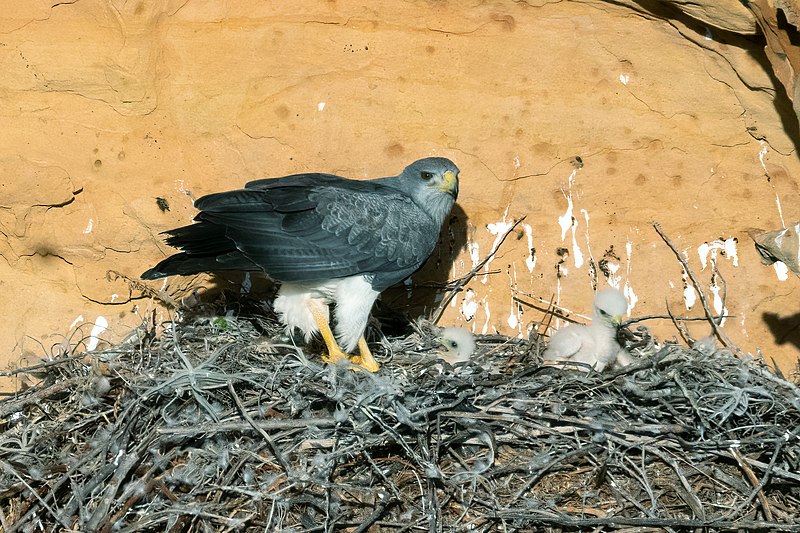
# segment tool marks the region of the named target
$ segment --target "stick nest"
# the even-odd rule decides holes
[[[796,530],[800,507],[800,399],[796,386],[771,373],[761,361],[739,359],[726,350],[655,344],[645,333],[634,350],[638,362],[618,372],[603,374],[542,365],[540,343],[495,336],[477,336],[479,352],[472,361],[453,367],[436,357],[435,328],[424,324],[412,336],[384,339],[372,346],[383,366],[377,375],[321,362],[320,357],[286,342],[273,318],[229,316],[185,319],[156,336],[152,327],[137,340],[97,353],[65,355],[23,371],[40,379],[38,384],[0,403],[0,519],[5,533],[71,530],[107,532],[222,531],[558,531],[586,529],[686,530]]]

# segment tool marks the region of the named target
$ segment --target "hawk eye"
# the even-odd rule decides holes
[[[429,180],[433,178],[433,173],[426,171],[422,171],[420,175],[423,180]]]

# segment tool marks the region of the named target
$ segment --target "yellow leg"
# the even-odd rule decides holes
[[[343,359],[345,360],[349,360],[347,356],[338,345],[327,321],[327,319],[324,313],[317,309],[312,308],[311,311],[313,317],[319,329],[328,350],[328,354],[322,356],[323,360],[329,363],[335,363]]]
[[[359,356],[355,356],[351,359],[354,363],[358,364],[370,372],[377,372],[381,368],[371,353],[363,335],[358,339]]]
[[[371,372],[375,372],[379,369],[379,365],[372,355],[364,338],[363,335],[359,338],[358,344],[360,356],[348,357],[339,346],[323,312],[317,309],[312,308],[311,313],[319,329],[327,348],[328,353],[322,356],[323,361],[334,364],[342,360],[347,360],[362,367]]]

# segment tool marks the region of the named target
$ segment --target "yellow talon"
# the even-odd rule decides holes
[[[359,355],[357,356],[352,356],[350,360],[355,364],[359,365],[371,372],[376,372],[379,370],[380,366],[374,358],[363,336],[361,336],[358,341]]]
[[[316,309],[311,309],[312,315],[319,329],[329,353],[321,355],[324,362],[334,364],[342,360],[346,360],[354,364],[358,365],[371,372],[375,372],[379,369],[379,365],[372,355],[364,338],[363,335],[358,339],[359,356],[347,356],[338,345],[327,321],[325,314]]]

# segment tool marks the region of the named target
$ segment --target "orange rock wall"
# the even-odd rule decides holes
[[[393,174],[416,158],[439,154],[451,158],[462,168],[460,207],[468,241],[448,276],[464,276],[514,220],[528,216],[490,262],[454,301],[441,322],[464,324],[475,331],[525,335],[543,313],[516,300],[552,299],[574,312],[588,313],[594,279],[626,289],[631,315],[664,314],[666,301],[676,314],[701,315],[676,259],[650,226],[658,221],[688,259],[712,307],[724,284],[711,278],[714,263],[725,281],[728,336],[749,352],[761,350],[790,372],[798,361],[799,281],[761,265],[746,232],[751,227],[775,229],[800,217],[796,119],[763,54],[764,43],[681,17],[671,19],[605,2],[488,2],[468,8],[457,2],[409,1],[373,3],[342,1],[274,2],[95,2],[17,4],[0,14],[0,116],[0,294],[2,360],[16,364],[80,343],[92,349],[99,339],[118,341],[155,307],[162,318],[167,314],[121,279],[107,280],[109,269],[134,278],[169,252],[157,233],[192,220],[192,197],[240,186],[247,180],[304,171],[325,171],[361,178]],[[662,320],[647,323],[662,337],[676,335],[671,325]],[[708,333],[707,323],[689,326],[696,338]],[[192,279],[175,279],[169,291],[189,285]],[[169,211],[160,210],[156,197],[167,200]]]

